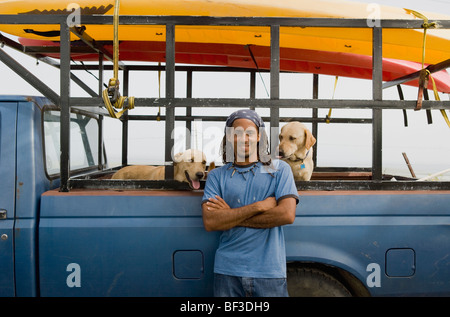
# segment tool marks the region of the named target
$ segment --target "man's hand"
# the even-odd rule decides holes
[[[207,210],[227,209],[231,209],[230,207],[220,196],[216,195],[216,199],[210,197],[208,202],[206,202],[207,208]]]
[[[263,212],[271,209],[277,206],[277,202],[275,198],[276,197],[269,197],[264,200],[257,202],[256,203],[261,212]]]

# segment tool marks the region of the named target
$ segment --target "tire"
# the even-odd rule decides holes
[[[330,275],[320,270],[312,268],[296,267],[289,267],[287,273],[287,281],[289,296],[294,297],[351,297],[352,295],[346,287],[336,279]]]

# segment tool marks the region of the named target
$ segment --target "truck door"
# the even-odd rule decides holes
[[[2,102],[0,99],[0,296],[15,296],[14,277],[14,256],[13,243],[14,239],[13,232],[15,207],[14,203],[15,199],[15,182],[16,160],[16,136],[17,102]]]

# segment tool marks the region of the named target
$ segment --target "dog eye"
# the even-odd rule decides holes
[[[290,141],[294,141],[296,138],[292,136],[289,137]]]
[[[203,162],[202,160],[202,164],[206,164],[207,163],[205,159]]]
[[[280,135],[279,138],[280,142],[283,138],[283,136]]]

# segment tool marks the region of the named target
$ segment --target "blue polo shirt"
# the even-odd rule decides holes
[[[285,241],[282,227],[277,227],[266,229],[260,229],[241,227],[235,227],[225,231],[221,234],[218,248],[215,257],[214,272],[233,276],[263,278],[286,278],[286,264]],[[232,209],[261,201],[269,197],[275,197],[277,201],[287,197],[294,197],[298,201],[298,192],[295,184],[290,166],[285,161],[274,160],[270,167],[259,162],[245,167],[233,167],[231,163],[212,170],[207,176],[202,203],[206,202],[209,198],[213,198],[217,195],[223,198]]]

